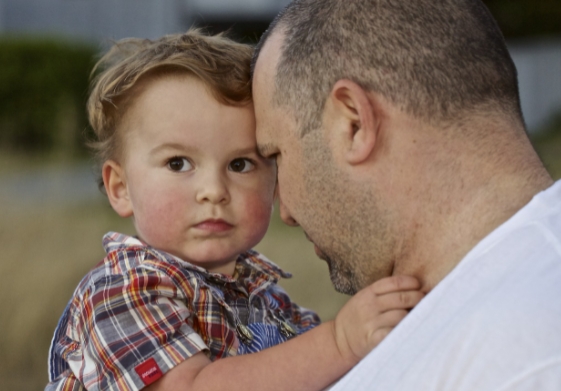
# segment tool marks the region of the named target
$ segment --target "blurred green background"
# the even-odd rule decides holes
[[[92,164],[83,145],[89,133],[84,110],[90,72],[99,47],[96,43],[35,35],[0,35],[0,275],[3,279],[0,288],[0,377],[0,390],[35,390],[43,388],[47,380],[47,351],[57,320],[80,278],[103,257],[101,238],[109,229],[134,234],[131,223],[117,217],[104,198],[96,189]],[[294,273],[294,278],[282,283],[296,301],[317,311],[325,319],[331,319],[348,298],[334,292],[329,281],[326,264],[316,257],[311,246],[298,229],[283,225],[276,214],[266,237],[257,248],[285,269]],[[554,0],[529,1],[521,0],[487,0],[487,4],[495,14],[508,40],[518,40],[530,37],[559,37],[561,33],[561,2]],[[561,178],[561,112],[531,134],[534,145],[554,178]],[[222,23],[206,24],[210,31],[230,30],[231,35],[246,41],[254,41],[266,27],[266,23]]]

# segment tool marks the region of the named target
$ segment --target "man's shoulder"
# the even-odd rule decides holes
[[[351,372],[335,390],[366,390],[375,387],[386,390],[449,389],[459,391],[477,390],[484,391],[511,390],[506,387],[514,378],[526,382],[534,381],[532,373],[541,370],[550,370],[552,365],[559,369],[561,362],[561,334],[559,330],[561,319],[560,288],[556,288],[551,281],[541,281],[531,277],[526,281],[520,279],[507,281],[511,276],[505,275],[504,285],[488,286],[482,289],[463,285],[463,295],[469,298],[464,301],[461,291],[444,291],[428,294],[426,303],[421,302],[400,325]],[[521,390],[559,390],[551,384],[561,387],[561,373],[550,372],[551,378],[542,388],[521,388]]]
[[[528,219],[503,235],[492,238],[465,259],[425,297],[375,350],[333,390],[366,390],[375,385],[386,390],[449,389],[460,391],[476,389],[494,391],[500,389],[522,374],[529,374],[556,362],[561,356],[561,334],[558,329],[561,322],[561,250],[559,235],[554,229],[560,222],[558,214],[546,214]],[[541,389],[552,390],[551,383],[561,387],[561,372]],[[529,376],[520,381],[532,381]]]

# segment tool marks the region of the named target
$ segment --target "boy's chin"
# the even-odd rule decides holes
[[[209,255],[210,256],[200,257],[178,257],[185,261],[202,268],[212,273],[218,273],[232,275],[235,268],[236,261],[239,255],[228,255],[228,257],[219,257],[215,255],[214,257]]]

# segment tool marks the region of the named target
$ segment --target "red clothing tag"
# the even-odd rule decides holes
[[[135,370],[140,377],[144,384],[147,386],[151,384],[162,377],[163,375],[159,367],[154,358],[150,358],[150,359],[139,365],[135,367]]]

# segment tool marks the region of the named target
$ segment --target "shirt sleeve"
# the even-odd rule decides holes
[[[86,391],[86,389],[78,380],[75,376],[70,370],[66,370],[61,376],[54,381],[49,383],[46,387],[44,391]]]
[[[188,300],[182,290],[178,289],[171,278],[161,271],[138,267],[123,274],[107,275],[97,281],[80,296],[76,296],[74,306],[75,310],[70,319],[66,336],[69,341],[65,359],[76,378],[89,390],[139,390],[155,381],[168,371],[186,359],[208,348],[200,336],[194,331],[192,311],[187,305]]]

